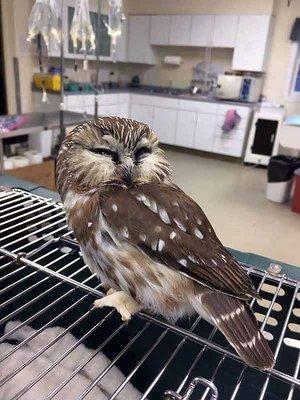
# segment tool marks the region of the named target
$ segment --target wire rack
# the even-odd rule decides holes
[[[100,283],[84,263],[78,246],[67,226],[64,212],[60,203],[17,189],[8,189],[0,192],[0,345],[8,341],[11,335],[29,324],[35,329],[31,336],[17,343],[13,349],[5,353],[0,352],[0,393],[2,388],[53,346],[70,331],[76,338],[76,342],[68,348],[13,395],[12,399],[27,399],[26,394],[52,371],[56,369],[79,345],[84,344],[93,351],[90,355],[74,366],[73,371],[45,396],[41,397],[45,400],[58,399],[62,390],[102,351],[111,361],[103,370],[97,370],[96,376],[74,399],[87,399],[95,387],[100,384],[105,375],[115,366],[124,374],[124,378],[106,398],[116,400],[130,381],[141,393],[140,399],[158,400],[162,399],[175,400],[202,399],[247,400],[300,399],[300,393],[300,302],[299,283],[283,275],[274,276],[250,266],[245,266],[263,299],[258,301],[253,301],[251,305],[276,357],[276,363],[273,371],[263,372],[246,367],[219,331],[198,316],[173,324],[141,312],[128,324],[123,324],[116,312],[110,308],[90,310],[94,299],[103,296]],[[62,326],[64,330],[26,361],[8,373],[3,372],[5,362],[30,341],[52,326]],[[19,321],[18,325],[7,333],[4,328],[9,321]],[[0,396],[0,400],[10,400],[6,398]]]

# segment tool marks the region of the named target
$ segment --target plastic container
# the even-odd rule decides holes
[[[33,76],[34,85],[38,88],[43,88],[50,90],[59,92],[61,88],[61,78],[59,74],[39,73],[35,73]]]
[[[271,158],[268,167],[268,176],[267,193],[266,195],[267,199],[276,202],[283,203],[289,200],[290,197],[293,180],[294,171],[298,168],[300,168],[300,159],[298,158],[279,155]]]
[[[300,213],[300,168],[298,168],[298,169],[294,171],[294,189],[291,207],[292,211],[299,213]]]

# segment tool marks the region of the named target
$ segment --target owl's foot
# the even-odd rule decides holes
[[[96,300],[93,304],[93,309],[98,308],[106,307],[106,306],[115,308],[121,316],[122,321],[127,322],[132,318],[130,317],[140,311],[142,307],[129,295],[122,291],[115,291],[111,290],[109,294],[100,299]]]

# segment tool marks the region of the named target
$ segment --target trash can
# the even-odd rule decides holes
[[[300,213],[300,168],[299,168],[294,171],[294,189],[291,207],[292,211],[299,213]]]
[[[271,157],[268,167],[267,199],[276,202],[283,203],[289,200],[292,186],[293,180],[294,171],[298,168],[300,168],[300,159],[298,158],[280,155]]]

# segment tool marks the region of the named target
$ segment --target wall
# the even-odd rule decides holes
[[[287,75],[291,58],[292,48],[293,44],[289,39],[290,32],[294,21],[296,17],[300,17],[300,0],[292,0],[290,7],[287,7],[287,2],[284,0],[276,0],[274,4],[273,14],[276,16],[276,20],[270,48],[270,52],[267,67],[265,81],[263,91],[267,98],[275,102],[285,105],[288,114],[296,113],[300,114],[300,102],[292,102],[287,98],[286,91],[287,87],[289,84]]]
[[[1,3],[2,8],[2,12],[3,42],[4,62],[5,74],[5,83],[7,98],[7,108],[8,112],[14,112],[16,108],[15,93],[15,86],[13,70],[14,43],[14,34],[6,34],[10,32],[14,32],[13,4],[14,3],[10,1],[6,1]]]

